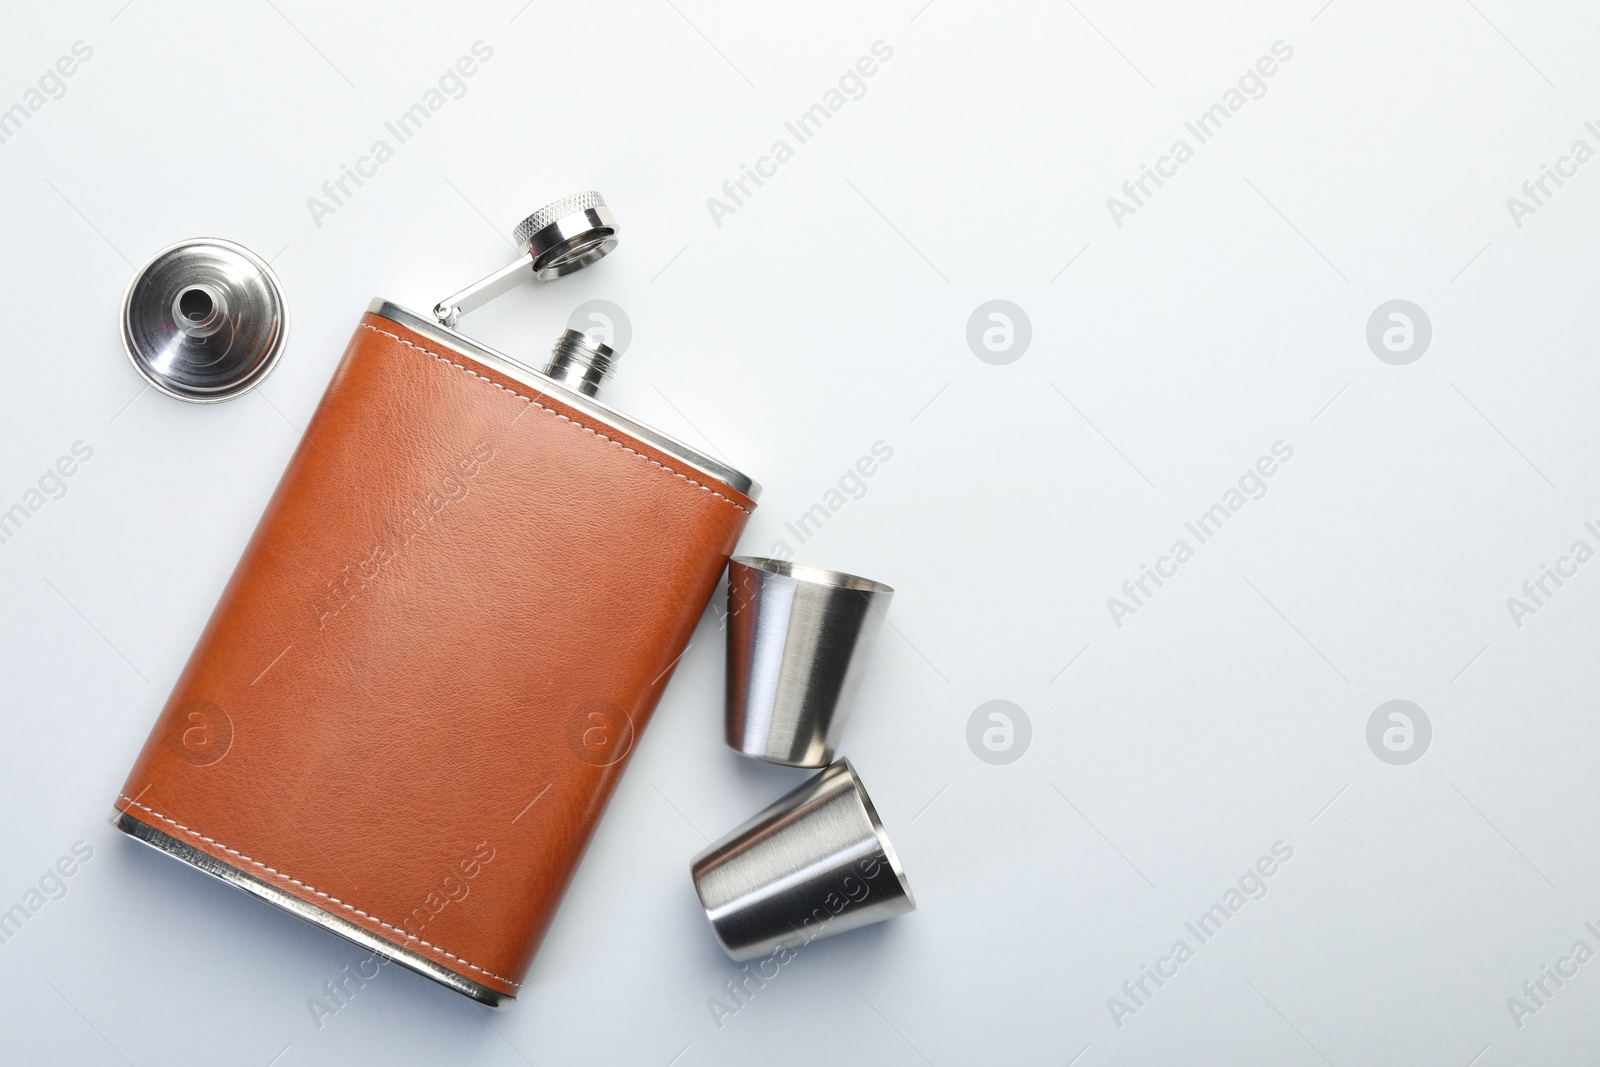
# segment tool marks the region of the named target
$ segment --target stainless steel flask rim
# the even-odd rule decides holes
[[[216,403],[234,398],[256,387],[276,368],[287,342],[289,314],[281,283],[269,263],[241,244],[221,238],[203,237],[176,242],[158,251],[134,274],[123,296],[120,331],[127,354],[136,371],[154,388],[169,396],[192,403]]]
[[[761,487],[746,475],[653,428],[621,414],[598,400],[599,391],[614,372],[619,354],[579,332],[569,330],[555,342],[550,361],[541,368],[489,347],[458,330],[460,317],[529,280],[548,281],[593,264],[613,250],[618,242],[618,226],[600,193],[590,190],[556,200],[523,219],[510,234],[522,254],[509,264],[438,302],[427,317],[386,301],[374,300],[367,311],[393,320],[441,344],[451,346],[537,390],[556,396],[582,413],[630,432],[663,452],[754,500]]]
[[[523,253],[517,260],[436,304],[433,315],[442,326],[454,328],[461,316],[532,278],[548,282],[596,262],[616,247],[618,228],[601,194],[589,190],[554,201],[522,220],[512,231],[511,240]],[[544,373],[588,397],[596,397],[615,367],[617,355],[610,347],[587,339],[581,332],[568,330],[556,343]]]
[[[273,883],[216,859],[191,845],[156,829],[122,811],[114,811],[110,823],[117,829],[143,844],[172,856],[229,885],[260,898],[311,924],[329,931],[376,955],[397,962],[421,975],[491,1007],[503,1008],[516,998],[464,976],[415,950],[385,939],[333,912],[310,904]]]
[[[724,484],[753,501],[758,500],[762,492],[761,485],[745,473],[705,454],[665,432],[617,410],[591,394],[584,394],[518,358],[489,346],[469,335],[442,325],[436,319],[382,298],[374,298],[366,309],[368,313],[391,320],[435,344],[458,351],[538,393],[545,393],[590,419],[613,426],[637,438],[699,473]]]

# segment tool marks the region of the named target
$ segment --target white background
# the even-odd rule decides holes
[[[17,1063],[1001,1063],[1541,1064],[1587,1062],[1600,995],[1600,961],[1587,964],[1519,1027],[1506,1002],[1600,921],[1595,654],[1600,564],[1588,565],[1518,627],[1505,603],[1600,518],[1592,250],[1600,214],[1600,163],[1590,163],[1518,228],[1505,203],[1600,118],[1599,17],[1584,5],[1476,0],[1167,4],[824,3],[779,10],[711,2],[355,4],[8,4],[0,40],[0,107],[9,106],[80,39],[94,55],[0,150],[5,292],[0,509],[17,502],[79,440],[94,457],[0,549],[2,908],[17,902],[80,839],[95,855],[0,951],[0,1058]],[[422,308],[507,260],[509,227],[545,200],[591,186],[603,190],[624,228],[621,248],[595,270],[508,297],[462,324],[487,342],[534,359],[585,299],[624,306],[635,333],[609,401],[751,472],[767,490],[742,546],[884,579],[899,590],[845,739],[905,861],[921,910],[891,923],[814,945],[720,1028],[707,1005],[737,971],[716,949],[686,877],[690,856],[800,779],[721,747],[722,635],[707,614],[513,1008],[495,1013],[394,968],[318,1028],[306,1003],[362,951],[126,840],[106,825],[111,802],[371,296]],[[293,304],[288,354],[261,390],[220,407],[187,406],[142,387],[117,338],[118,304],[134,267],[172,240],[224,235],[273,258]],[[1115,225],[1106,203],[1280,39],[1294,56],[1139,212]],[[1106,603],[1279,440],[1294,458],[1135,614],[1116,626]],[[337,212],[315,223],[306,203],[480,39],[494,58]],[[894,54],[812,140],[718,227],[706,205],[879,40]],[[1277,841],[1294,857],[1132,1016],[1108,1006]],[[1390,366],[1367,347],[1367,317],[1392,298],[1422,306],[1434,337],[1419,361]],[[1391,698],[1423,707],[1434,737],[1417,762],[1390,766],[1367,747],[1368,716]],[[1032,345],[1007,366],[981,362],[965,341],[969,314],[997,297],[1025,309]],[[1023,708],[1034,736],[1021,760],[995,767],[968,749],[967,719],[994,698]],[[894,455],[803,547],[783,533],[880,440]]]

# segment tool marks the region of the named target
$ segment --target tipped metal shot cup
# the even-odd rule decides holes
[[[863,785],[848,760],[840,760],[819,773],[697,856],[690,869],[695,888],[718,942],[734,961],[750,961],[916,910],[908,880]]]
[[[735,557],[729,562],[726,709],[726,744],[746,756],[788,766],[821,768],[832,762],[848,712],[848,699],[858,684],[866,649],[880,628],[894,591],[887,585],[840,572],[760,557]]]

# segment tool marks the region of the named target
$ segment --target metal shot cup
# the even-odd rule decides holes
[[[915,901],[905,873],[861,781],[848,760],[839,760],[698,855],[690,868],[695,888],[718,942],[734,961],[752,960],[914,911]]]
[[[821,768],[833,759],[848,711],[847,700],[859,682],[865,650],[880,628],[894,591],[887,585],[840,572],[773,559],[740,556],[729,562],[726,709],[726,743],[748,757],[788,766]]]

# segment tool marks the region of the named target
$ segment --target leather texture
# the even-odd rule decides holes
[[[305,435],[116,802],[117,810],[484,986],[514,996],[571,875],[754,506],[747,497],[616,429],[383,317],[365,315]]]

